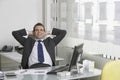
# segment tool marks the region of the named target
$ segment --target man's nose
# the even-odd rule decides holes
[[[40,30],[38,30],[38,32],[43,32]]]

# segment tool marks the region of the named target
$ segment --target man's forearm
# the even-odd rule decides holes
[[[13,31],[12,34],[17,41],[23,45],[24,45],[25,39],[23,36],[26,36],[27,34],[25,29],[21,29],[19,30]]]

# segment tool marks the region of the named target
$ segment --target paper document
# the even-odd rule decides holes
[[[35,74],[33,75],[40,74],[45,74],[49,71],[48,70],[44,70],[34,69],[30,69],[24,70],[25,69],[21,70],[18,70],[14,73],[20,75],[29,74],[33,74],[31,75]]]

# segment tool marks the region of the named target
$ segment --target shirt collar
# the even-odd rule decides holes
[[[41,40],[42,41],[45,39],[34,39],[37,41]]]

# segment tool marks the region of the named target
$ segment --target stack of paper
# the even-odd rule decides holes
[[[23,75],[26,74],[34,74],[34,75],[38,74],[42,74],[42,75],[47,73],[48,71],[49,70],[45,70],[33,69],[26,70],[22,69],[24,70],[18,70],[14,73],[18,75],[23,74]]]

